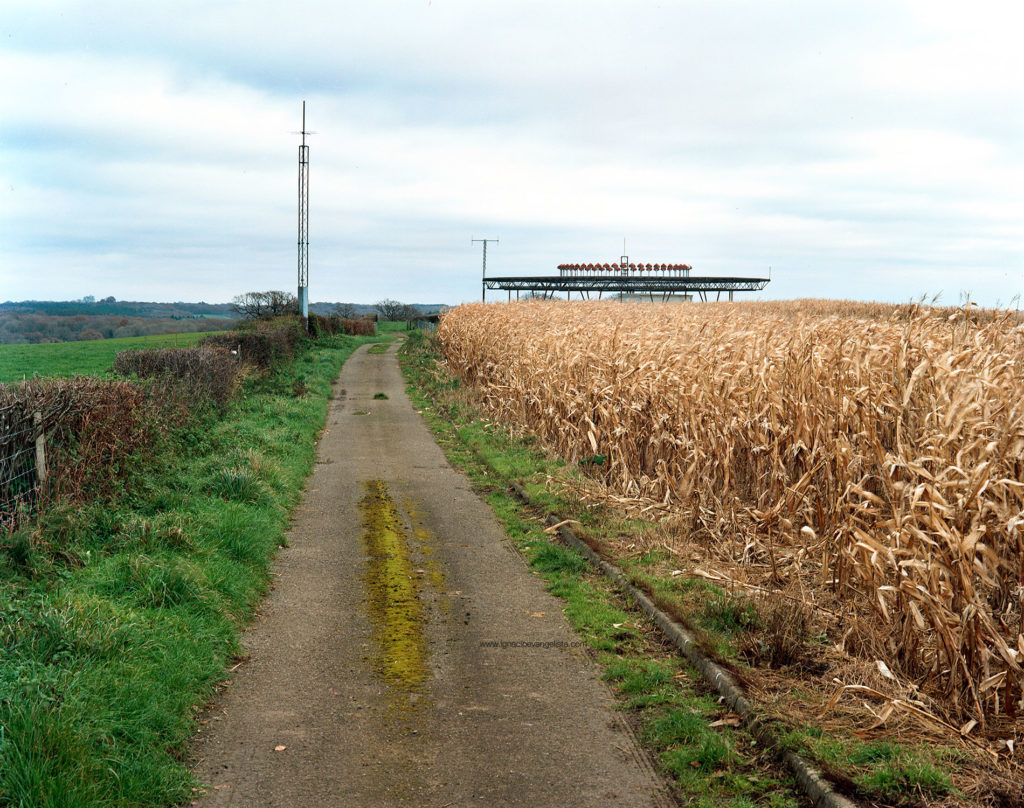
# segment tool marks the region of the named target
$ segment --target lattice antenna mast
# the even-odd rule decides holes
[[[471,238],[471,243],[482,242],[483,246],[482,282],[482,302],[486,302],[486,266],[487,246],[488,242],[499,243],[499,239],[486,239],[488,238],[480,239]]]
[[[306,130],[305,109],[305,101],[303,101],[302,114],[302,141],[299,147],[298,162],[299,173],[298,178],[298,301],[299,313],[304,321],[308,321],[308,267],[309,237],[308,232],[309,194],[309,148],[306,142],[306,136],[314,133]]]

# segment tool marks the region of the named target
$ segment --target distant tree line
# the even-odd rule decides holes
[[[234,313],[243,319],[258,319],[264,317],[275,317],[285,313],[297,311],[297,297],[289,292],[277,290],[259,292],[249,292],[235,297],[231,305]],[[381,321],[403,321],[414,320],[422,316],[420,310],[414,306],[390,299],[384,299],[377,302],[374,307]],[[347,303],[337,303],[329,313],[345,319],[357,319],[360,315],[359,308],[366,308]]]
[[[9,301],[0,303],[0,344],[59,342],[231,329],[237,318],[256,319],[296,310],[296,297],[288,292],[274,290],[262,292],[251,292],[235,297],[231,304],[118,301],[111,296],[95,301]],[[416,320],[424,312],[438,311],[439,305],[415,306],[385,298],[373,305],[363,304],[318,302],[310,304],[310,313],[355,320],[367,313],[376,312],[382,321]]]
[[[220,330],[231,327],[236,321],[222,318],[155,318],[75,315],[71,316],[55,316],[36,314],[16,314],[0,312],[0,344],[48,343],[87,340]]]
[[[118,301],[111,296],[95,302],[77,301],[36,301],[32,300],[16,302],[9,301],[0,303],[0,316],[7,314],[33,314],[55,316],[69,316],[82,315],[93,316],[102,315],[126,317],[160,318],[213,317],[233,317],[230,303],[213,304],[204,302],[192,303],[181,302],[169,303],[130,301]]]

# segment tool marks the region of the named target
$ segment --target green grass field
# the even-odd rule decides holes
[[[79,375],[101,375],[111,368],[117,353],[129,349],[180,346],[192,345],[210,332],[158,335],[152,336],[27,345],[0,345],[0,383],[16,382],[35,377],[65,377]]]

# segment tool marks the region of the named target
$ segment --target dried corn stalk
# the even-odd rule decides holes
[[[465,305],[445,314],[438,332],[449,367],[477,390],[493,418],[536,433],[546,445],[572,461],[605,454],[606,463],[590,466],[617,495],[668,502],[688,514],[693,529],[793,549],[826,585],[851,598],[851,607],[873,615],[891,665],[944,698],[952,714],[983,719],[1022,708],[1024,620],[1024,327],[1014,314],[797,300],[793,303],[669,306],[601,302]]]

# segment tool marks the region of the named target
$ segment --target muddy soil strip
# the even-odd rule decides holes
[[[614,699],[563,617],[560,604],[514,552],[488,506],[479,500],[465,477],[453,471],[408,400],[393,352],[372,355],[363,347],[346,364],[338,381],[315,471],[276,566],[274,587],[244,641],[248,656],[219,700],[209,711],[195,747],[196,773],[208,788],[193,804],[204,807],[429,806],[459,805],[664,806],[673,804],[650,762],[614,706]]]

